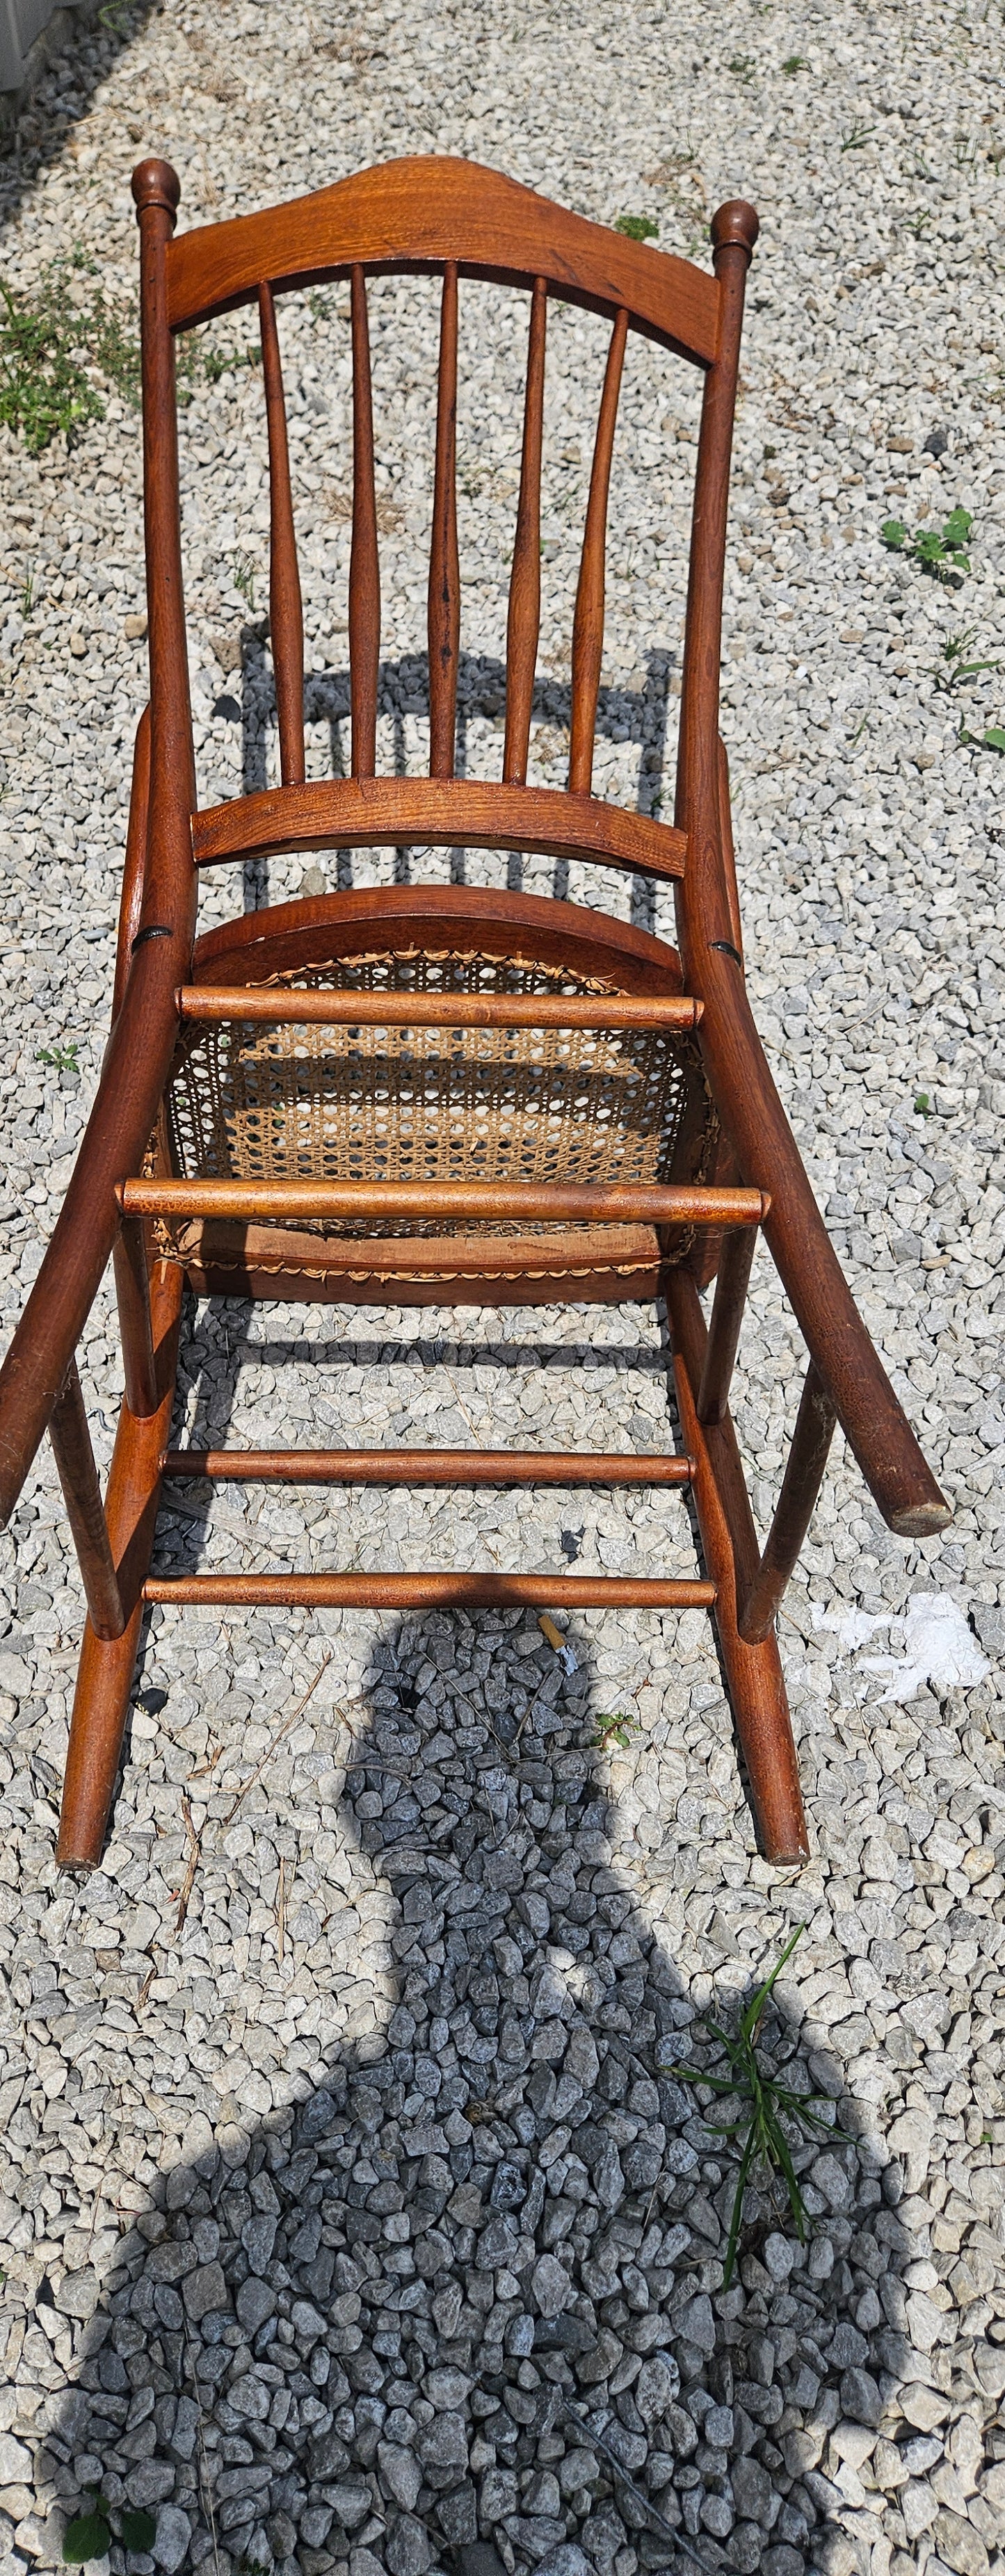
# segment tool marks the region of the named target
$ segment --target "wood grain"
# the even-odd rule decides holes
[[[284,390],[273,294],[265,283],[259,289],[259,314],[266,407],[270,477],[270,627],[276,696],[282,784],[302,783],[305,777],[303,674],[304,658],[302,603],[293,512]]]
[[[424,844],[447,847],[468,845],[577,857],[671,880],[683,874],[687,846],[683,835],[660,822],[594,798],[573,798],[563,790],[520,787],[468,779],[383,777],[375,779],[329,779],[298,788],[267,790],[192,814],[192,848],[198,866],[295,850]]]
[[[229,1450],[204,1452],[186,1448],[166,1452],[159,1463],[164,1479],[367,1486],[499,1487],[554,1486],[565,1488],[679,1487],[688,1483],[691,1470],[687,1457],[658,1454],[607,1454],[406,1449],[373,1451],[347,1449],[324,1451]]]
[[[452,260],[462,273],[530,288],[540,274],[560,297],[611,317],[623,306],[646,334],[704,365],[716,356],[719,330],[719,299],[714,280],[695,265],[589,222],[502,175],[470,162],[439,155],[395,160],[341,180],[329,188],[265,212],[187,231],[173,246],[168,272],[171,328],[185,327],[253,297],[263,276],[277,286],[308,285],[327,276],[349,276],[355,264],[372,273],[439,270]]]
[[[571,995],[562,997],[512,994],[361,992],[309,989],[264,990],[190,984],[179,991],[178,1006],[182,1022],[211,1024],[224,1021],[262,1025],[477,1028],[590,1029],[600,1030],[662,1028],[681,1033],[692,1031],[701,1017],[700,1006],[687,996],[615,996],[602,1000]]]
[[[607,361],[595,442],[574,618],[572,644],[572,695],[569,774],[569,792],[586,796],[591,790],[596,715],[604,638],[606,529],[611,464],[628,324],[627,312],[621,311],[615,320]]]
[[[443,283],[437,401],[435,469],[428,593],[428,654],[430,725],[430,774],[435,779],[451,779],[454,773],[460,614],[460,584],[456,498],[456,420],[457,398],[458,288],[456,262],[448,262]]]
[[[716,1223],[726,1226],[761,1225],[769,1203],[761,1191],[638,1183],[597,1185],[480,1182],[334,1182],[321,1179],[297,1180],[196,1179],[153,1176],[125,1179],[117,1193],[125,1217],[208,1217],[267,1222],[351,1222],[366,1216],[374,1222],[456,1221],[561,1224],[638,1222],[669,1226]]]
[[[529,333],[520,487],[508,609],[507,646],[507,684],[503,774],[504,782],[521,785],[526,779],[540,620],[540,512],[546,329],[546,280],[538,277],[533,289]]]
[[[351,315],[353,378],[353,508],[348,607],[351,713],[351,760],[353,777],[372,778],[376,767],[376,732],[381,614],[379,558],[376,509],[372,392],[366,283],[362,266],[354,264],[351,276]]]

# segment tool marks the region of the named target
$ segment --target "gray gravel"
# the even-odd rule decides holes
[[[708,1623],[626,1614],[569,1621],[570,1671],[529,1619],[151,1616],[112,1842],[87,1886],[57,1880],[51,1849],[81,1606],[50,1462],[39,1461],[5,1547],[0,1605],[0,2230],[8,2246],[0,2338],[0,2576],[58,2564],[64,2518],[88,2485],[156,2513],[156,2549],[135,2570],[275,2568],[281,2576],[608,2575],[666,2566],[781,2576],[987,2576],[1000,2568],[1005,2475],[1000,1916],[1003,1881],[1001,1242],[1001,759],[957,739],[1005,719],[1005,676],[940,690],[954,636],[979,660],[1003,656],[1002,28],[953,8],[704,9],[370,10],[172,5],[85,39],[48,75],[9,169],[1,274],[25,288],[80,243],[114,296],[135,274],[127,171],[144,148],[175,159],[188,222],[257,206],[404,150],[452,150],[495,163],[601,220],[647,212],[667,245],[696,251],[715,202],[745,192],[763,211],[744,357],[727,608],[725,708],[754,1003],[835,1239],[957,1514],[947,1539],[910,1551],[889,1537],[840,1448],[782,1624],[815,1856],[798,1878],[756,1858]],[[5,882],[3,1313],[13,1323],[59,1202],[104,1045],[131,738],[144,693],[138,419],[117,395],[71,457],[0,438]],[[672,1435],[659,1325],[650,1310],[424,1313],[203,1310],[187,1342],[183,1422],[214,1437],[297,1438],[663,1445]],[[162,1524],[163,1562],[694,1566],[686,1515],[675,1498],[262,1497],[235,1490]],[[273,776],[260,377],[234,365],[198,377],[182,423],[194,697],[203,798]],[[644,345],[631,353],[619,435],[597,785],[656,804],[674,731],[696,386]],[[423,760],[422,638],[435,340],[434,289],[382,283],[371,299],[385,574],[382,760]],[[524,307],[462,289],[461,457],[465,759],[498,773],[505,564],[517,474]],[[798,2156],[811,2232],[800,2246],[778,2195],[752,2194],[736,2285],[720,2290],[735,2166],[672,2069],[701,2048],[700,2011],[729,2011],[803,1920],[764,2043],[833,2101],[836,2131]],[[348,334],[337,290],[283,311],[307,621],[311,769],[344,759]],[[534,775],[563,776],[570,608],[604,333],[567,309],[551,328],[545,606]],[[759,1262],[743,1347],[738,1424],[762,1526],[771,1509],[797,1382],[797,1339],[767,1262]],[[937,523],[957,501],[973,512],[972,572],[953,592],[880,546],[883,519]],[[107,1460],[122,1378],[104,1292],[81,1351],[97,1448]],[[627,911],[629,889],[573,868],[570,894]],[[243,897],[273,900],[302,876],[275,864]],[[220,358],[251,345],[242,315],[210,335]],[[222,876],[206,889],[207,920],[234,906]],[[387,881],[391,858],[354,861],[358,881]],[[78,1073],[38,1057],[75,1044]]]

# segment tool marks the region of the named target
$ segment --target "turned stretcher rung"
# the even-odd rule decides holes
[[[119,1185],[116,1195],[124,1217],[213,1217],[250,1221],[275,1219],[301,1222],[459,1220],[556,1223],[636,1221],[665,1226],[710,1225],[726,1228],[761,1224],[771,1203],[759,1190],[648,1184],[604,1185],[541,1185],[529,1183],[349,1182],[176,1178],[134,1177]]]
[[[483,1573],[373,1573],[322,1574],[150,1576],[143,1585],[143,1599],[168,1605],[326,1607],[397,1609],[530,1607],[535,1609],[620,1607],[657,1609],[714,1608],[717,1588],[710,1582],[612,1577]]]
[[[243,1450],[199,1452],[188,1448],[164,1452],[159,1467],[164,1478],[336,1485],[527,1486],[596,1487],[678,1487],[690,1482],[693,1463],[686,1457],[656,1454],[580,1454],[414,1449],[375,1451],[345,1449],[293,1451]]]
[[[183,1022],[379,1027],[514,1028],[587,1030],[658,1029],[689,1033],[699,1025],[703,1008],[701,1000],[684,995],[587,997],[491,994],[387,993],[202,986],[184,986],[177,997]]]

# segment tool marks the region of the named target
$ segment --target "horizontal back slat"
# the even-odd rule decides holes
[[[712,362],[718,346],[720,298],[716,279],[688,262],[639,243],[559,207],[497,172],[444,156],[400,160],[347,178],[326,189],[265,212],[186,232],[173,240],[167,251],[168,311],[171,328],[187,327],[256,295],[263,278],[276,288],[303,285],[362,266],[369,272],[437,269],[455,261],[461,273],[530,287],[542,275],[553,292],[610,316],[624,307],[637,328],[703,365]]]

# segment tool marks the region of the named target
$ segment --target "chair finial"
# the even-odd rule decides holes
[[[737,246],[746,250],[749,259],[759,234],[759,219],[755,208],[744,200],[732,200],[720,206],[711,219],[710,232],[714,253],[727,246]]]
[[[173,227],[181,192],[179,178],[171,165],[162,159],[151,157],[138,164],[132,175],[131,186],[139,221],[146,207],[161,206],[169,215]]]

